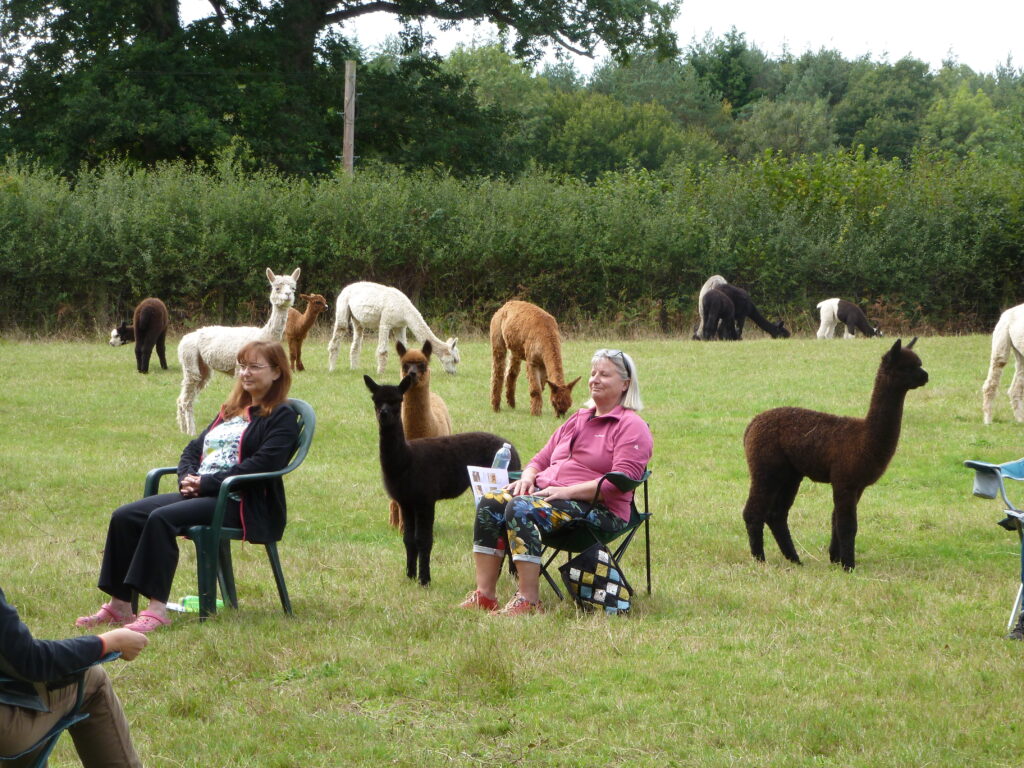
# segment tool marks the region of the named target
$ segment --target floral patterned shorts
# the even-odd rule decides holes
[[[628,523],[601,506],[574,500],[548,500],[533,496],[512,497],[507,491],[484,494],[478,504],[474,532],[474,552],[502,556],[510,546],[513,560],[540,563],[543,546],[540,534],[550,532],[575,519],[585,519],[592,525],[606,531],[622,530]]]

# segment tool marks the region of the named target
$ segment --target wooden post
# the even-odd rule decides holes
[[[343,143],[343,169],[351,176],[354,171],[354,133],[356,86],[356,62],[351,60],[345,61],[344,116]]]

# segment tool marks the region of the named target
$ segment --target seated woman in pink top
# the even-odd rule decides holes
[[[594,353],[589,380],[590,400],[560,427],[525,468],[520,479],[509,484],[501,493],[485,495],[478,504],[474,532],[476,588],[459,607],[495,611],[503,615],[516,615],[541,611],[539,592],[541,533],[553,530],[570,520],[584,518],[605,530],[620,530],[629,521],[632,493],[620,491],[608,483],[602,484],[600,497],[595,501],[599,479],[612,470],[639,479],[651,458],[653,442],[649,427],[637,414],[642,408],[636,365],[630,357],[619,350],[601,349]],[[495,589],[508,540],[519,577],[518,591],[500,611]]]

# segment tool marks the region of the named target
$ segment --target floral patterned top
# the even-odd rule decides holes
[[[242,435],[250,423],[240,415],[222,422],[210,430],[206,435],[203,446],[201,463],[197,471],[198,475],[212,474],[232,468],[239,463],[239,452]],[[237,494],[230,494],[231,499],[238,500]]]

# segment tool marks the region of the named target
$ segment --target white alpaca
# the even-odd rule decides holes
[[[195,435],[194,404],[199,394],[208,383],[214,370],[230,375],[234,374],[237,351],[249,341],[281,341],[289,310],[294,302],[296,287],[300,272],[298,268],[289,276],[276,275],[268,267],[266,274],[271,286],[270,299],[272,314],[264,327],[244,327],[206,326],[189,333],[182,337],[178,347],[178,356],[183,372],[181,390],[177,403],[177,420],[180,430]]]
[[[378,330],[377,359],[377,374],[383,374],[386,368],[389,335],[394,332],[396,339],[407,347],[406,329],[410,330],[421,343],[429,340],[446,373],[455,374],[460,358],[456,337],[442,342],[431,330],[411,301],[399,289],[371,282],[357,282],[346,286],[337,297],[334,329],[328,346],[329,358],[329,371],[334,371],[342,337],[351,321],[353,332],[353,339],[350,350],[350,366],[353,370],[358,366],[364,330],[376,326]]]
[[[700,291],[698,299],[698,305],[699,319],[697,327],[693,335],[694,340],[698,340],[702,339],[704,322],[703,307],[703,300],[708,291],[719,287],[728,284],[726,279],[720,275],[713,275],[706,280]]]
[[[982,387],[983,401],[983,424],[992,424],[992,408],[1002,371],[1008,361],[1011,349],[1015,358],[1015,372],[1008,391],[1016,422],[1024,422],[1024,353],[1024,303],[1004,311],[1001,315],[993,332],[990,365],[987,377]]]

